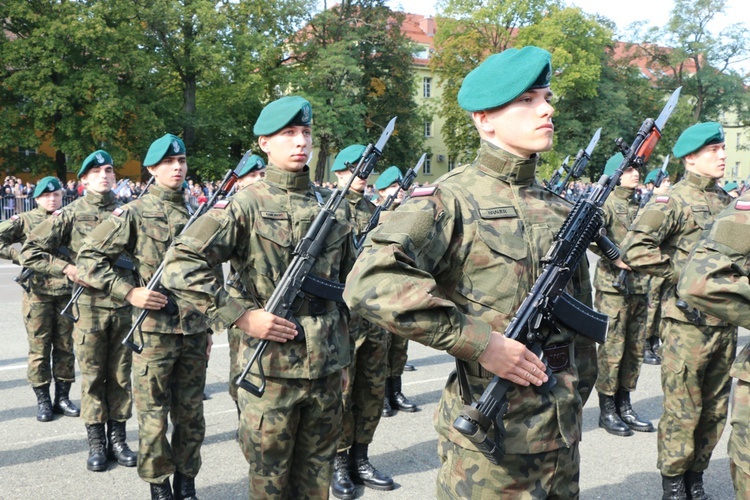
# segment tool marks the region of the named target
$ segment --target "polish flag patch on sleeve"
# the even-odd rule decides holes
[[[57,216],[61,214],[62,213],[62,209],[57,209],[59,210],[55,210],[52,214],[53,216]]]
[[[223,210],[224,209],[230,204],[230,200],[226,199],[224,199],[215,203],[213,207],[215,209]]]
[[[746,211],[750,210],[750,201],[746,201],[738,200],[735,205],[735,208],[738,210]]]
[[[11,218],[9,218],[13,221],[17,220],[21,217],[20,216],[16,214],[16,215],[11,216]]]
[[[658,196],[655,200],[656,203],[668,203],[668,202],[670,198],[669,196],[664,196],[664,195],[662,196]]]
[[[434,194],[437,189],[437,186],[424,186],[420,187],[415,187],[411,192],[411,197],[430,196]]]
[[[120,207],[117,207],[112,213],[113,216],[117,216],[118,218],[123,212],[124,214],[124,209]]]

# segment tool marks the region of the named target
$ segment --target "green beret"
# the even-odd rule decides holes
[[[734,190],[738,190],[739,186],[736,182],[732,181],[725,184],[723,188],[725,192],[729,193],[729,192]]]
[[[63,189],[63,188],[60,182],[57,178],[52,176],[48,176],[43,178],[39,180],[33,194],[33,199],[38,197],[46,192],[54,192]]]
[[[154,166],[161,162],[165,157],[172,156],[186,155],[186,150],[184,142],[178,137],[172,134],[166,134],[153,142],[150,146],[142,165],[146,167]]]
[[[397,182],[403,178],[402,174],[400,170],[397,166],[391,166],[383,172],[378,178],[374,185],[376,190],[382,190],[387,188],[394,183]]]
[[[458,94],[458,103],[460,107],[469,112],[485,110],[495,108],[510,102],[528,90],[549,87],[551,74],[551,56],[549,52],[534,46],[526,46],[521,49],[511,48],[489,57],[465,77]]]
[[[356,166],[360,160],[366,148],[364,145],[355,144],[347,147],[340,151],[336,157],[332,167],[331,168],[331,172],[347,170],[347,163],[353,166]]]
[[[620,165],[624,159],[624,156],[622,152],[614,154],[607,162],[603,174],[609,176],[611,176]]]
[[[707,145],[721,143],[726,139],[721,124],[714,122],[707,122],[694,125],[685,130],[679,137],[673,148],[673,153],[676,158],[681,158],[698,150]]]
[[[253,154],[243,166],[242,170],[238,173],[238,177],[243,177],[249,174],[254,171],[266,168],[266,164],[260,156]]]
[[[258,136],[269,136],[290,125],[295,125],[310,126],[312,122],[312,111],[310,103],[305,99],[299,96],[287,96],[276,100],[265,106],[261,112],[254,126],[253,132]]]
[[[644,184],[653,183],[651,184],[655,183],[657,176],[658,176],[661,169],[654,169],[649,172],[646,177],[644,181]]]
[[[106,151],[102,150],[97,150],[89,155],[83,162],[81,167],[77,175],[79,179],[90,169],[95,167],[99,167],[105,165],[110,165],[114,166],[113,161],[110,155]]]

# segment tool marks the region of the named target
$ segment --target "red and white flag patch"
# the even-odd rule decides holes
[[[57,209],[59,210],[55,210],[52,214],[53,216],[57,216],[61,214],[62,213],[62,209]]]
[[[670,198],[669,196],[664,196],[664,195],[662,196],[658,196],[655,200],[656,203],[668,203],[668,202]]]
[[[118,218],[123,212],[124,214],[124,209],[120,207],[117,207],[112,213],[113,216],[117,216]]]
[[[411,192],[411,197],[432,196],[437,189],[437,186],[423,186],[421,187],[415,187]]]
[[[230,200],[226,199],[224,199],[219,201],[214,204],[213,208],[221,210],[225,209],[230,203]]]
[[[12,218],[9,218],[13,221],[17,220],[21,217],[20,216],[16,214],[10,217]]]
[[[750,201],[745,201],[739,200],[737,201],[736,202],[735,207],[738,211],[739,210],[745,211],[750,210]]]

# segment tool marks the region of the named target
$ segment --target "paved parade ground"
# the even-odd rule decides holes
[[[0,333],[0,499],[118,499],[149,498],[149,486],[139,479],[135,469],[112,464],[108,471],[95,473],[86,471],[87,445],[84,424],[80,419],[56,415],[54,422],[42,423],[36,421],[36,399],[26,379],[27,340],[21,317],[21,288],[12,281],[20,269],[7,261],[0,261],[0,316],[3,325]],[[439,463],[436,453],[437,437],[431,421],[444,383],[453,366],[450,356],[410,342],[409,360],[418,370],[403,374],[404,393],[421,408],[417,413],[399,413],[390,418],[382,419],[370,449],[371,462],[383,472],[393,476],[397,488],[390,492],[359,489],[360,498],[407,499],[434,499],[435,479]],[[595,392],[584,409],[583,438],[581,445],[581,499],[649,499],[661,497],[661,480],[656,465],[656,434],[636,434],[630,438],[615,437],[598,428],[598,400]],[[237,420],[235,407],[227,392],[229,349],[225,335],[216,335],[208,372],[206,391],[210,398],[205,403],[206,439],[202,449],[203,466],[196,482],[198,497],[202,499],[247,499],[247,464],[235,440]],[[638,389],[633,395],[634,407],[641,417],[657,422],[661,412],[660,367],[644,365]],[[730,428],[728,424],[705,476],[706,491],[715,499],[733,499],[726,446]],[[128,444],[137,450],[137,422],[135,416],[127,422]],[[71,399],[80,406],[80,384],[78,379],[71,389]],[[739,347],[748,342],[748,331],[740,330]]]

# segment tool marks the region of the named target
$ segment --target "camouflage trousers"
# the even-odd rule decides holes
[[[517,455],[506,454],[499,466],[491,464],[482,453],[463,448],[440,436],[438,450],[442,465],[438,473],[436,498],[443,500],[467,499],[474,500],[517,499],[562,499],[567,500],[579,498],[579,484],[580,458],[577,442],[570,448],[562,448],[542,453]]]
[[[229,347],[229,374],[228,391],[231,397],[234,401],[238,401],[238,386],[234,383],[241,373],[244,367],[242,364],[243,361],[242,350],[248,346],[244,341],[246,334],[241,330],[237,328],[229,328],[227,332]]]
[[[635,391],[643,360],[643,354],[646,332],[645,327],[647,311],[647,296],[643,294],[633,294],[626,296],[615,293],[607,293],[596,291],[595,298],[595,306],[598,311],[608,316],[610,322],[606,342],[599,346],[597,355],[598,363],[598,377],[596,383],[596,389],[598,393],[613,396],[620,388],[630,392]]]
[[[205,387],[207,354],[207,334],[186,335],[172,334],[144,333],[144,348],[141,354],[133,354],[134,396],[139,425],[138,474],[145,481],[151,483],[161,483],[176,471],[187,477],[196,478],[201,466],[200,450],[205,436],[205,424],[203,408],[203,392]],[[171,442],[167,439],[168,415],[172,422]]]
[[[389,378],[402,376],[407,360],[408,339],[388,332],[387,335],[388,339],[387,358],[387,371],[386,376]]]
[[[52,377],[57,380],[71,382],[75,380],[75,362],[72,333],[73,323],[69,318],[61,316],[60,312],[70,299],[70,294],[61,296],[49,296],[29,292],[23,294],[22,305],[22,312],[29,346],[27,379],[33,388],[52,383]]]
[[[658,467],[663,475],[670,476],[681,475],[689,470],[700,472],[707,468],[712,454],[726,423],[731,381],[729,373],[735,354],[737,339],[737,328],[733,326],[697,326],[666,318],[663,330],[663,342],[660,352],[662,359],[661,374],[664,397],[664,410],[658,426]]]
[[[349,384],[343,395],[343,433],[338,445],[338,451],[348,450],[354,442],[362,444],[371,444],[375,431],[379,423],[384,402],[386,373],[385,359],[387,354],[388,335],[386,331],[362,319],[362,333],[355,342],[355,350],[352,362],[347,369],[349,376]]]
[[[262,398],[258,398],[246,391],[239,390],[239,400],[241,411],[239,435],[242,450],[249,464],[249,498],[277,499],[328,498],[333,469],[333,461],[341,434],[342,405],[341,400],[341,371],[318,379],[287,379],[267,377],[265,393]],[[255,386],[260,383],[259,377],[251,374],[247,377]]]
[[[732,412],[731,425],[732,429],[728,445],[728,453],[730,457],[730,467],[736,499],[743,500],[750,498],[750,383],[743,380],[737,380],[732,399]]]
[[[132,416],[131,371],[132,351],[121,344],[132,324],[132,314],[130,306],[116,309],[93,307],[81,304],[80,309],[80,317],[74,328],[75,353],[81,372],[81,417],[86,424],[104,423],[110,420],[125,421]]]
[[[575,339],[575,362],[578,373],[578,382],[577,389],[582,401],[582,407],[585,405],[591,393],[597,378],[597,351],[596,342],[581,335],[577,335]]]
[[[646,333],[645,338],[656,337],[662,338],[661,332],[662,328],[661,313],[661,304],[664,279],[652,276],[649,281],[649,291],[647,295],[648,304],[647,309],[646,328],[645,326]]]

